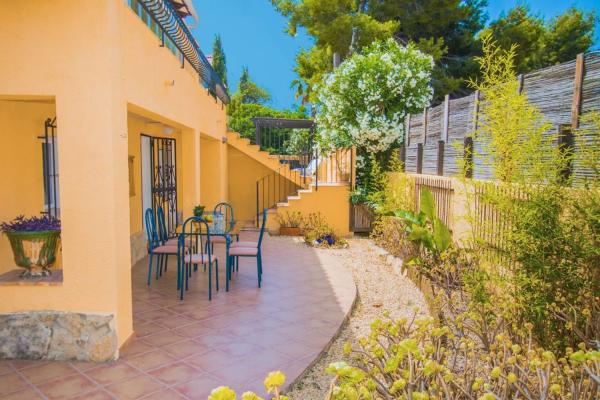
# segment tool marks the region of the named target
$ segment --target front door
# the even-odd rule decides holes
[[[142,136],[141,141],[142,181],[142,205],[143,211],[150,207],[154,210],[155,216],[159,207],[162,207],[165,217],[165,224],[170,237],[176,236],[177,220],[178,211],[177,206],[177,180],[176,157],[176,143],[175,139],[169,138],[162,138],[146,136]]]

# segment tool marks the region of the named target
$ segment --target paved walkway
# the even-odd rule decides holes
[[[242,259],[239,274],[235,275],[230,292],[225,292],[225,270],[221,269],[221,291],[213,294],[213,302],[208,302],[206,273],[200,270],[194,274],[183,302],[179,302],[175,286],[176,260],[170,261],[169,271],[149,288],[145,284],[148,260],[143,260],[133,268],[134,326],[137,337],[123,352],[119,361],[107,364],[27,361],[0,361],[0,399],[32,399],[206,399],[211,389],[221,385],[231,386],[240,394],[245,390],[254,390],[265,397],[262,381],[270,370],[283,370],[290,384],[308,367],[328,344],[349,311],[356,295],[356,289],[351,275],[331,252],[312,249],[289,238],[266,237],[263,249],[263,288],[257,288],[255,259]],[[253,233],[243,233],[243,239],[250,239]]]

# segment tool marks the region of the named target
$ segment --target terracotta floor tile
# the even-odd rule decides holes
[[[104,365],[104,363],[87,362],[83,362],[75,361],[74,362],[70,362],[71,366],[75,368],[80,371],[84,372],[91,369],[96,368],[102,365]]]
[[[254,365],[248,363],[250,359],[246,359],[245,362],[237,362],[237,363],[210,371],[210,374],[216,377],[222,383],[219,385],[234,386],[238,383],[242,382],[246,382],[252,379],[263,379],[269,371],[265,371],[255,368]]]
[[[181,341],[186,338],[185,337],[171,330],[166,330],[144,337],[144,341],[154,347],[159,347],[164,346]]]
[[[150,396],[143,397],[143,400],[184,400],[186,399],[183,395],[176,391],[171,389],[167,389],[148,395]]]
[[[123,362],[118,362],[116,363],[106,364],[94,369],[86,371],[85,374],[99,384],[103,386],[123,381],[124,380],[129,379],[140,374],[138,370],[130,366]]]
[[[75,396],[91,392],[97,389],[97,385],[87,378],[79,374],[77,374],[40,385],[38,387],[43,394],[51,400],[60,399],[68,399]]]
[[[13,372],[13,370],[11,366],[10,361],[6,360],[0,360],[0,375],[7,374],[5,373]]]
[[[266,350],[265,349],[257,345],[246,342],[241,340],[236,341],[232,341],[226,344],[215,347],[219,350],[222,351],[230,357],[239,357],[247,355],[253,353],[259,355]]]
[[[212,390],[222,385],[217,378],[208,375],[204,375],[193,380],[179,385],[175,387],[177,391],[185,396],[190,399],[201,399],[203,400],[207,398]]]
[[[137,337],[121,351],[122,362],[103,364],[74,362],[66,364],[24,360],[0,361],[0,398],[20,398],[3,392],[21,393],[21,398],[35,397],[37,393],[14,370],[18,370],[35,382],[40,382],[38,386],[50,399],[78,396],[82,399],[132,399],[137,398],[158,399],[206,399],[211,390],[221,385],[227,385],[239,391],[254,390],[265,397],[262,382],[268,372],[279,368],[285,372],[290,383],[310,364],[339,328],[356,294],[356,288],[352,280],[327,252],[320,253],[302,244],[283,238],[274,238],[266,236],[263,249],[264,265],[263,287],[259,289],[256,284],[256,265],[254,260],[242,260],[239,273],[234,274],[230,291],[214,292],[213,301],[207,299],[207,273],[201,270],[194,273],[184,300],[179,301],[175,287],[176,269],[175,260],[169,260],[169,268],[159,280],[153,280],[150,288],[146,286],[147,259],[142,260],[132,269],[134,325]],[[244,232],[242,240],[256,240],[256,233]],[[220,283],[224,290],[225,282],[224,267],[220,269]],[[223,258],[223,246],[216,246],[216,254]]]
[[[6,395],[14,392],[22,390],[28,387],[25,381],[14,372],[11,372],[0,376],[0,396]]]
[[[138,338],[144,337],[150,335],[160,332],[163,332],[169,329],[154,322],[147,322],[138,326],[134,326],[134,331]]]
[[[71,399],[69,400],[117,400],[114,396],[103,390],[98,390],[92,392],[81,395]]]
[[[14,368],[19,370],[35,366],[38,366],[44,363],[47,363],[47,361],[37,360],[10,360],[10,362]]]
[[[154,347],[143,341],[143,339],[136,339],[131,343],[127,344],[121,354],[126,357],[141,354],[155,349]]]
[[[140,375],[129,380],[108,386],[105,388],[117,398],[123,400],[138,399],[157,391],[162,388],[161,384],[148,377],[143,375]]]
[[[177,358],[184,358],[196,354],[205,352],[209,350],[204,346],[199,343],[194,341],[190,339],[187,339],[182,341],[163,347],[163,349],[173,356]]]
[[[165,318],[158,319],[158,323],[171,329],[179,328],[196,322],[195,320],[179,315],[171,316]]]
[[[151,371],[148,373],[168,386],[185,382],[196,378],[202,374],[198,369],[182,362],[176,362]]]
[[[78,373],[76,369],[72,367],[69,363],[63,362],[55,362],[51,363],[43,364],[35,366],[21,370],[21,374],[25,376],[30,382],[36,385],[47,381],[71,375]]]
[[[146,371],[160,367],[173,362],[175,358],[170,356],[167,352],[160,350],[157,350],[135,356],[127,360],[128,363],[141,370]]]
[[[237,358],[230,357],[225,353],[221,351],[217,350],[209,350],[208,352],[194,355],[185,359],[186,362],[200,369],[201,370],[210,372],[210,371],[231,365],[235,364],[238,362]]]
[[[34,400],[43,399],[43,398],[38,392],[31,388],[26,388],[28,389],[23,390],[7,395],[2,396],[2,400]]]

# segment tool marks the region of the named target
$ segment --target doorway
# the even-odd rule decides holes
[[[155,216],[159,207],[162,207],[165,217],[165,226],[169,237],[175,237],[178,223],[177,190],[176,140],[172,138],[164,138],[141,135],[142,208],[143,212],[150,207],[154,210]],[[145,218],[142,219],[145,229]]]

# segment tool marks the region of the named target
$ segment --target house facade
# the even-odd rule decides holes
[[[280,164],[227,130],[226,109],[228,94],[183,21],[192,12],[182,0],[108,0],[102,1],[30,0],[0,2],[0,135],[3,151],[0,160],[0,221],[8,221],[18,215],[50,214],[60,218],[62,226],[59,258],[53,278],[42,281],[21,281],[10,272],[16,270],[8,239],[0,239],[0,357],[66,359],[101,361],[117,358],[119,349],[134,336],[132,315],[131,267],[147,253],[143,216],[145,208],[163,207],[171,234],[182,220],[192,215],[194,205],[205,204],[209,209],[221,201],[231,201],[241,219],[255,219],[256,181],[268,173],[282,174]],[[311,209],[318,212],[320,205],[334,209],[341,226],[347,234],[347,200],[342,208],[334,205],[337,198],[347,199],[347,186],[325,185],[321,191],[327,201],[315,201]]]

